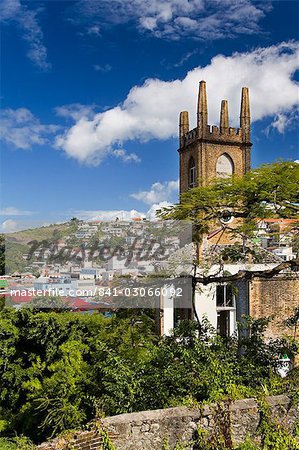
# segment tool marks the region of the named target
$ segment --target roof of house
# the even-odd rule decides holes
[[[243,263],[248,262],[248,263],[271,264],[278,264],[284,261],[283,259],[277,255],[264,248],[259,245],[252,243],[247,243],[246,246],[245,253],[242,253],[241,248],[241,244],[234,244],[230,245],[218,244],[215,246],[213,246],[213,252],[217,254],[224,252],[224,250],[228,251],[238,247],[240,247],[240,259],[232,261],[235,263]],[[234,254],[234,258],[237,256]]]

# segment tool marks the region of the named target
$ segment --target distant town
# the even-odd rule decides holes
[[[142,291],[134,285],[127,286],[128,280],[133,282],[155,274],[155,277],[173,277],[190,273],[192,252],[190,252],[191,238],[191,226],[183,222],[149,222],[142,219],[134,219],[130,222],[117,220],[113,222],[95,221],[87,222],[73,218],[69,223],[49,226],[10,234],[6,240],[6,273],[2,278],[2,289],[15,307],[30,303],[35,296],[56,296],[68,299],[68,304],[72,309],[91,310],[95,308],[111,306],[111,299],[124,295],[128,297],[159,296],[161,292],[157,290],[157,284],[155,284],[156,291]],[[121,287],[116,287],[115,281],[121,281]],[[47,307],[46,302],[39,305]],[[179,264],[174,262],[180,260]]]
[[[85,221],[74,218],[67,223],[13,233],[7,236],[6,274],[0,279],[0,289],[7,297],[13,306],[18,307],[31,302],[35,296],[60,297],[67,300],[69,307],[76,310],[89,311],[98,308],[109,308],[120,294],[130,297],[147,296],[134,285],[135,292],[131,287],[124,292],[124,283],[132,282],[155,275],[163,277],[168,276],[189,275],[192,265],[190,248],[191,238],[191,228],[181,223],[179,228],[173,221],[169,227],[169,222],[149,222],[143,219],[134,219],[130,222],[117,220],[112,222],[100,221]],[[288,219],[264,219],[257,222],[256,232],[251,244],[262,252],[263,262],[267,254],[270,262],[288,261],[298,257],[298,234],[295,221]],[[180,267],[174,264],[174,259],[180,259]],[[38,306],[48,307],[46,302]],[[121,280],[122,288],[116,282]],[[214,237],[215,232],[206,238]],[[173,272],[175,265],[177,273]],[[156,290],[157,295],[162,293]]]

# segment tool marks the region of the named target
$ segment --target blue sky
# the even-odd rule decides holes
[[[204,78],[207,82],[210,124],[217,124],[221,98],[228,98],[232,127],[237,125],[241,86],[250,86],[252,116],[253,166],[283,158],[298,159],[298,48],[299,2],[289,1],[168,0],[157,1],[135,0],[34,1],[2,0],[0,5],[2,38],[1,121],[1,212],[4,231],[12,230],[21,222],[64,220],[75,215],[85,218],[115,216],[114,210],[124,210],[123,217],[130,217],[133,209],[150,215],[158,203],[176,201],[178,172],[177,123],[180,110],[188,109],[193,122],[195,118],[198,82]]]

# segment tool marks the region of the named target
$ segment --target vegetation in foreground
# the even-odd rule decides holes
[[[153,312],[128,310],[119,312],[109,319],[100,314],[88,315],[66,312],[41,312],[29,309],[14,310],[6,307],[0,313],[0,436],[2,449],[32,449],[29,440],[40,442],[67,430],[80,428],[90,420],[105,415],[182,405],[196,406],[200,403],[288,392],[294,398],[298,398],[298,371],[282,380],[276,373],[278,355],[287,354],[294,358],[298,348],[295,340],[282,339],[265,342],[263,336],[267,321],[247,319],[249,337],[220,338],[206,323],[183,322],[171,337],[159,338],[155,335]],[[291,162],[283,162],[263,166],[250,172],[242,180],[236,177],[217,181],[207,187],[192,189],[182,196],[180,204],[162,214],[166,218],[190,220],[194,226],[194,240],[200,242],[203,234],[209,232],[221,218],[223,210],[232,211],[233,217],[244,219],[239,227],[230,231],[242,237],[243,245],[234,260],[238,261],[254,234],[256,217],[298,218],[298,195],[299,165]],[[291,436],[285,435],[279,428],[266,421],[264,432],[265,439],[260,446],[249,441],[237,450],[295,450]],[[205,440],[201,437],[204,450],[233,449],[222,442]],[[4,271],[3,238],[0,242],[0,274]],[[299,317],[295,314],[289,325],[294,327],[294,337]],[[197,284],[212,282],[207,276]],[[219,264],[228,258],[220,255]],[[271,428],[266,434],[266,423]],[[24,240],[30,237],[24,234]]]
[[[172,337],[157,338],[154,332],[154,321],[151,316],[152,312],[131,310],[121,311],[109,319],[100,314],[88,315],[66,312],[41,312],[29,309],[14,310],[5,307],[0,314],[0,428],[2,437],[27,436],[34,442],[40,442],[69,429],[79,428],[95,417],[151,409],[170,407],[176,405],[196,405],[200,402],[207,402],[255,396],[260,393],[275,394],[286,392],[295,394],[299,381],[293,376],[282,380],[275,372],[278,355],[286,353],[293,357],[298,350],[295,341],[282,339],[264,343],[263,336],[267,321],[247,319],[252,336],[248,338],[220,338],[206,324],[198,337],[195,323],[183,322]]]

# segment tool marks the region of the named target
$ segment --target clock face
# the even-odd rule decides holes
[[[234,219],[233,212],[229,210],[223,210],[221,213],[220,217],[220,221],[224,224],[230,223]]]

